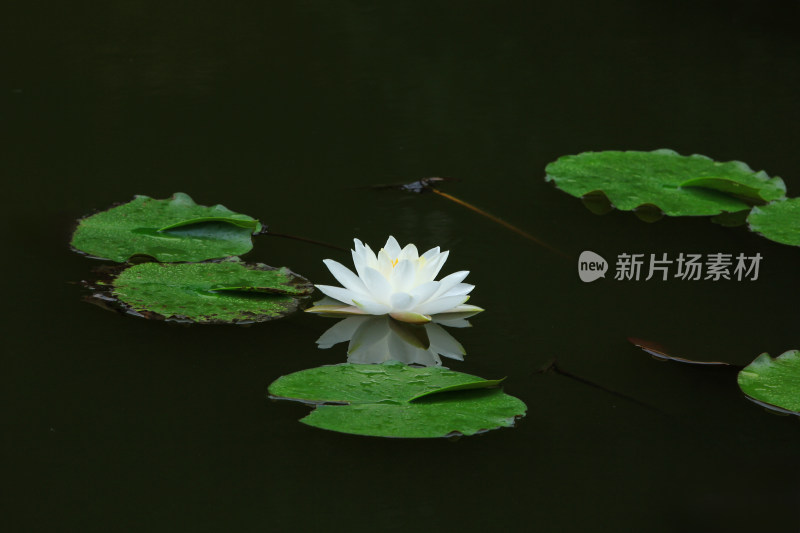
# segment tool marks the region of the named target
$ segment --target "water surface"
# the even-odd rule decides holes
[[[799,423],[795,418],[773,416],[741,397],[734,371],[657,362],[627,343],[630,336],[661,342],[685,357],[746,364],[761,353],[800,348],[795,302],[799,252],[738,229],[717,227],[702,219],[668,219],[649,225],[624,212],[599,217],[543,181],[545,165],[559,156],[587,150],[668,148],[725,160],[738,159],[785,179],[791,194],[797,194],[800,48],[795,27],[797,3],[776,1],[768,10],[753,2],[577,2],[562,3],[272,3],[232,6],[203,2],[179,7],[130,2],[40,10],[15,7],[14,49],[1,97],[6,111],[6,318],[4,367],[6,496],[14,531],[309,531],[419,531],[502,529],[556,531],[797,531]],[[347,360],[343,344],[321,351],[314,342],[333,322],[308,314],[250,327],[184,327],[124,317],[83,303],[78,285],[98,263],[70,252],[67,245],[75,218],[139,194],[162,198],[177,191],[257,217],[274,230],[348,247],[355,236],[377,247],[391,234],[422,249],[438,245],[452,251],[444,273],[470,269],[474,303],[488,309],[455,335],[468,351],[464,361],[445,360],[448,367],[488,378],[508,376],[504,389],[530,406],[519,426],[456,441],[371,439],[321,431],[297,423],[308,407],[266,400],[267,385],[282,374]],[[375,184],[411,182],[430,175],[459,178],[442,189],[507,220],[576,258],[585,249],[612,259],[621,253],[762,253],[759,281],[579,281],[575,264],[441,197],[363,188]],[[290,267],[320,284],[333,282],[321,259],[349,262],[348,254],[275,237],[261,237],[245,259]],[[553,359],[576,378],[536,372]]]

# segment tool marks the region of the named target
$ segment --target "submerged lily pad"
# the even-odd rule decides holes
[[[764,352],[738,374],[738,385],[748,398],[765,407],[784,413],[800,415],[800,351],[792,349],[774,359]]]
[[[252,249],[251,236],[263,228],[259,221],[246,215],[236,213],[219,204],[211,207],[198,205],[185,193],[175,193],[170,199],[158,200],[143,196],[137,196],[129,202],[81,219],[71,241],[72,247],[94,257],[124,262],[134,255],[147,255],[164,262],[191,261],[200,261],[244,254]]]
[[[122,270],[110,283],[110,296],[121,304],[130,312],[144,317],[185,322],[210,323],[246,323],[267,321],[287,315],[297,310],[305,297],[311,294],[315,288],[307,280],[284,267],[276,268],[261,264],[249,264],[234,260],[215,263],[180,263],[176,264],[146,263],[135,265]]]
[[[496,388],[501,380],[488,380],[438,367],[415,368],[396,362],[388,362],[378,365],[346,364],[319,367],[298,372],[279,378],[269,386],[269,392],[273,397],[296,400],[319,405],[300,422],[316,427],[346,433],[371,436],[417,438],[443,437],[458,434],[469,435],[496,428],[513,426],[515,419],[524,416],[527,407],[522,401]]]
[[[790,245],[800,246],[800,198],[793,198],[775,202],[759,207],[754,207],[747,219],[750,229],[773,241]]]
[[[785,186],[781,178],[770,178],[765,172],[755,172],[741,161],[718,162],[701,155],[682,156],[672,150],[657,150],[651,152],[629,151],[588,152],[562,157],[546,166],[546,181],[553,181],[558,188],[578,198],[602,192],[618,210],[634,210],[643,206],[655,206],[669,216],[704,215],[715,215],[725,212],[731,213],[749,210],[752,204],[774,200],[785,196]]]
[[[710,361],[686,358],[670,354],[660,345],[654,342],[649,341],[629,336],[628,341],[650,355],[655,359],[661,361],[672,361],[694,365],[709,366],[731,366],[730,363],[719,361]]]

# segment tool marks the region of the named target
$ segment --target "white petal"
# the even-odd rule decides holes
[[[362,322],[352,336],[348,349],[348,354],[363,350],[368,351],[374,345],[382,341],[386,336],[390,334],[390,330],[387,325],[385,316],[378,318],[372,318]]]
[[[379,364],[391,360],[391,357],[387,345],[388,337],[375,344],[361,348],[352,353],[348,353],[347,363],[363,364]]]
[[[363,280],[370,295],[371,299],[379,303],[387,304],[393,291],[390,283],[379,271],[370,267],[366,267]]]
[[[398,257],[401,251],[399,244],[396,239],[391,235],[387,240],[386,244],[383,248],[387,253],[390,257],[390,259],[394,259]]]
[[[442,296],[449,292],[453,288],[464,280],[470,272],[468,271],[461,271],[450,274],[439,281],[439,288],[432,298],[437,298]]]
[[[393,313],[397,311],[404,311],[408,310],[413,302],[413,298],[410,294],[402,292],[396,292],[391,295],[390,301],[390,305]]]
[[[423,258],[427,261],[429,261],[436,256],[440,255],[440,247],[436,247],[432,248],[425,252],[422,257]]]
[[[378,254],[378,260],[377,267],[372,267],[377,269],[381,274],[381,275],[387,279],[391,277],[394,266],[392,263],[392,259],[384,249],[381,249]]]
[[[365,261],[365,265],[373,268],[377,268],[378,262],[377,256],[373,250],[366,243],[364,246],[364,253],[363,251]]]
[[[320,314],[322,316],[341,318],[355,315],[362,316],[369,314],[354,305],[345,305],[340,302],[337,302],[338,305],[330,306],[324,306],[316,305],[304,311],[308,313]]]
[[[398,321],[403,322],[414,324],[423,324],[431,321],[431,317],[427,315],[420,314],[412,311],[397,311],[389,313],[392,318]]]
[[[361,278],[363,278],[363,271],[367,264],[366,258],[366,254],[365,250],[363,246],[359,247],[360,241],[358,241],[355,249],[351,251],[354,265],[357,275]]]
[[[405,260],[404,259],[416,262],[419,257],[418,250],[414,244],[408,244],[400,253],[397,257],[401,260]]]
[[[353,252],[353,261],[356,272],[359,278],[363,278],[363,273],[366,266],[365,262],[362,257],[357,257],[356,252]]]
[[[371,318],[365,317],[350,317],[339,321],[323,333],[316,342],[320,349],[327,349],[338,343],[349,341],[353,335],[362,323]]]
[[[365,249],[365,245],[359,239],[355,238],[354,241],[354,246],[352,250],[351,251],[352,253],[357,255],[360,257],[364,257],[366,252]]]
[[[434,281],[429,281],[413,288],[409,293],[414,299],[414,305],[415,307],[429,300],[438,289],[440,282]]]
[[[449,320],[456,318],[468,318],[476,314],[484,311],[484,309],[473,305],[463,304],[462,305],[458,305],[447,311],[438,315],[437,314],[437,321],[441,321],[438,319]]]
[[[462,345],[451,335],[441,327],[433,323],[425,325],[431,344],[431,350],[443,356],[452,358],[462,360],[466,352]]]
[[[438,354],[429,349],[426,356],[424,360],[428,362],[422,363],[418,363],[427,366],[433,366],[447,368],[442,366],[442,362]]]
[[[350,305],[353,304],[353,297],[356,295],[351,291],[341,287],[322,285],[316,285],[314,286],[327,296],[339,301]]]
[[[360,350],[352,354],[348,354],[347,362],[353,364],[380,364],[389,360],[391,360],[388,354],[387,348],[382,345],[385,343],[373,346],[369,350],[365,351]]]
[[[390,311],[390,307],[384,303],[377,302],[370,298],[362,297],[358,300],[353,300],[354,305],[368,314],[375,315],[382,315],[386,314]]]
[[[406,323],[396,320],[387,321],[390,329],[393,335],[397,336],[405,342],[416,348],[426,350],[431,346],[425,328],[414,327],[413,325],[409,327]]]
[[[324,296],[319,300],[313,303],[314,306],[343,306],[342,302],[326,296]]]
[[[388,347],[392,360],[396,360],[408,364],[418,364],[426,366],[431,366],[430,356],[428,355],[428,351],[413,346],[405,342],[398,335],[392,335],[388,340]]]
[[[356,309],[361,311],[360,314],[367,314],[380,315],[388,313],[390,307],[384,303],[376,302],[372,296],[356,294],[344,288],[321,285],[316,285],[323,293],[330,297],[345,303],[356,306]],[[355,314],[360,312],[356,311],[350,313]],[[346,309],[342,312],[348,312]]]
[[[438,274],[448,257],[449,252],[445,251],[427,262],[426,262],[424,266],[418,270],[416,282],[420,284],[425,282],[434,280]]]
[[[456,306],[464,303],[470,297],[466,295],[461,296],[453,296],[435,299],[433,299],[415,308],[414,311],[425,315],[431,315],[446,312]]]
[[[393,270],[391,276],[390,281],[394,291],[397,292],[408,292],[413,287],[416,275],[416,263],[409,260],[400,260]]]
[[[341,283],[343,287],[355,293],[366,294],[367,290],[363,281],[350,270],[334,260],[326,259],[323,261],[335,278]]]
[[[469,321],[456,313],[439,313],[441,314],[431,316],[432,322],[450,328],[468,328],[472,327]]]
[[[470,284],[462,283],[459,283],[441,295],[444,297],[447,296],[451,296],[464,295],[468,294],[473,290],[475,286]]]

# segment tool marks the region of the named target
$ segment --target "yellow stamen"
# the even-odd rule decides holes
[[[399,260],[399,258],[398,258],[391,261],[392,267],[396,267],[397,264]]]

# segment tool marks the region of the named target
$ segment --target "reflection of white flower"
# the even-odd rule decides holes
[[[438,281],[434,281],[450,252],[442,252],[436,247],[419,256],[416,248],[412,243],[401,249],[395,238],[390,236],[385,245],[376,255],[369,246],[356,239],[352,255],[357,275],[339,263],[329,259],[323,261],[343,287],[316,285],[325,295],[338,301],[335,305],[316,305],[307,311],[327,314],[378,315],[388,315],[403,322],[418,323],[429,322],[434,314],[442,313],[479,312],[481,308],[465,304],[474,286],[462,282],[470,272],[462,271],[451,274]]]
[[[324,333],[317,341],[319,348],[326,349],[338,343],[349,341],[347,363],[374,364],[394,360],[409,364],[428,366],[442,366],[440,356],[461,360],[465,354],[463,346],[437,323],[432,322],[421,325],[412,325],[399,323],[385,316],[374,317],[360,316],[352,316],[338,322]],[[464,318],[448,322],[458,327],[468,327],[469,323]]]

